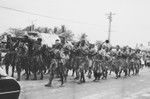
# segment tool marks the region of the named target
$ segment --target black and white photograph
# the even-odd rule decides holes
[[[150,99],[150,0],[0,0],[0,99]]]

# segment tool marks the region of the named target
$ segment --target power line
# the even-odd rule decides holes
[[[12,8],[8,7],[5,7],[0,5],[0,9],[1,8],[8,10],[14,11],[27,14],[31,15],[35,15],[38,16],[52,19],[57,20],[66,21],[70,22],[69,21],[73,23],[84,24],[88,25],[99,26],[98,24],[93,24],[82,22],[69,20],[61,18],[57,18],[49,16],[36,13],[26,11]]]

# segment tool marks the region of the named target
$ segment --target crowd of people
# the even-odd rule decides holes
[[[108,46],[109,45],[109,41],[107,40],[104,42],[100,44],[92,44],[90,43],[86,40],[85,39],[74,42],[69,42],[63,37],[61,37],[55,41],[55,44],[51,47],[50,47],[46,45],[42,45],[42,40],[43,39],[39,38],[36,40],[30,39],[27,35],[22,38],[14,38],[8,35],[7,38],[6,47],[7,51],[6,54],[2,60],[2,66],[3,64],[6,68],[6,72],[8,75],[9,71],[9,66],[12,66],[12,78],[14,75],[14,71],[18,72],[17,73],[17,80],[21,80],[21,72],[25,70],[26,80],[28,80],[33,73],[33,77],[34,76],[33,80],[37,80],[37,74],[41,75],[40,79],[43,79],[44,74],[49,74],[49,81],[45,86],[49,87],[52,86],[52,82],[55,77],[56,77],[60,78],[61,84],[62,86],[66,80],[68,75],[68,71],[72,71],[72,77],[73,75],[75,80],[79,80],[79,83],[83,83],[86,82],[86,75],[89,79],[93,77],[94,77],[94,81],[96,81],[102,79],[107,79],[108,74],[111,74],[111,72],[114,72],[117,78],[121,77],[123,72],[125,77],[130,76],[131,76],[131,72],[134,76],[135,75],[139,74],[140,69],[143,68],[144,64],[143,59],[143,53],[141,50],[137,49],[133,49],[127,46],[121,48],[118,44],[116,47]]]

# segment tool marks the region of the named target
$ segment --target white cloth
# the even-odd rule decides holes
[[[101,49],[98,53],[104,56],[106,55],[106,51],[103,49]]]
[[[0,67],[0,75],[3,76],[7,76],[6,72],[1,68],[3,67]]]
[[[141,64],[144,65],[145,63],[143,59],[144,58],[139,59],[141,60]]]

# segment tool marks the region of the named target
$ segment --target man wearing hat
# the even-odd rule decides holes
[[[41,46],[42,39],[40,38],[38,38],[33,47],[34,55],[40,54]]]
[[[31,57],[33,53],[33,47],[34,41],[30,39],[29,38],[28,36],[24,36],[24,41],[26,44],[28,48],[28,56]]]

